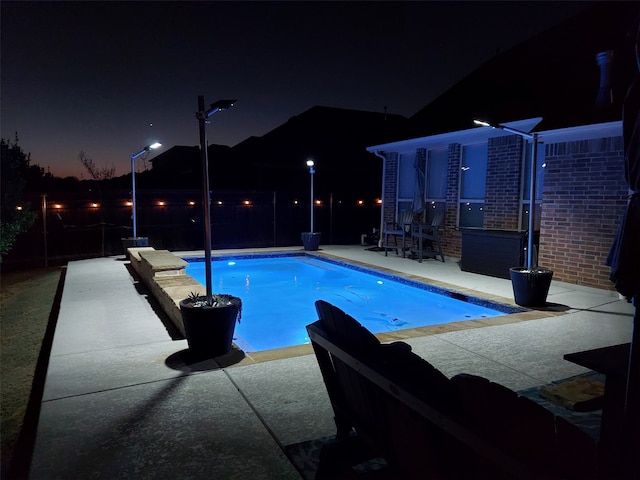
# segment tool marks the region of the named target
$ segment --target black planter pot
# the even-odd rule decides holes
[[[546,305],[546,300],[553,275],[553,271],[547,269],[537,268],[528,270],[524,267],[512,267],[510,270],[510,276],[514,293],[514,297],[516,304],[526,307],[542,307]]]
[[[121,238],[123,249],[126,257],[129,258],[128,248],[139,247],[144,247],[149,246],[148,237],[129,237],[125,238]]]
[[[233,302],[229,305],[213,307],[209,306],[194,307],[188,299],[180,301],[180,309],[189,349],[195,358],[212,358],[226,354],[231,350],[236,321],[239,317],[240,307],[240,299],[236,297],[225,296]]]
[[[321,237],[321,233],[302,232],[301,236],[302,242],[305,250],[310,251],[314,251],[318,250],[320,242]]]

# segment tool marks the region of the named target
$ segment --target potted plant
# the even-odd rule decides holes
[[[199,124],[200,152],[203,176],[202,180],[204,235],[205,272],[206,294],[192,293],[187,299],[180,301],[180,308],[185,332],[190,350],[196,358],[210,358],[226,354],[231,350],[236,321],[240,322],[242,309],[241,299],[227,294],[213,294],[212,289],[211,234],[210,202],[209,171],[205,126],[209,117],[218,112],[223,111],[233,106],[236,100],[220,100],[211,105],[210,109],[205,110],[204,103],[204,96],[200,95],[198,99],[198,111],[196,115]]]
[[[213,294],[211,303],[207,302],[207,297],[193,291],[188,297],[180,302],[180,309],[189,349],[196,358],[209,358],[216,357],[226,354],[231,350],[236,321],[240,323],[242,311],[242,303],[241,298],[226,294]]]
[[[321,237],[321,233],[317,232],[303,232],[301,235],[302,242],[305,250],[308,251],[315,251],[319,249],[319,246]]]
[[[537,307],[546,305],[546,299],[553,274],[551,270],[538,267],[533,258],[534,246],[534,235],[536,200],[536,173],[538,166],[538,158],[539,134],[535,132],[529,133],[501,124],[496,125],[482,120],[474,120],[474,124],[501,130],[518,135],[524,139],[531,141],[531,151],[529,167],[529,211],[527,241],[527,261],[525,267],[510,267],[510,275],[516,304],[527,307]]]
[[[553,274],[553,270],[537,267],[510,267],[510,274],[514,295],[515,303],[521,306],[528,307],[542,307],[546,305],[546,300]]]
[[[527,242],[527,256],[526,267],[511,267],[510,271],[515,303],[525,307],[544,307],[553,275],[553,270],[539,267],[534,254],[535,217],[536,201],[536,179],[538,143],[538,133],[528,134],[512,129],[508,129],[512,132],[532,140],[532,147],[530,165],[530,191]]]

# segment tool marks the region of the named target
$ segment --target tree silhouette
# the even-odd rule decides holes
[[[5,256],[10,251],[20,234],[32,226],[36,217],[36,213],[30,210],[30,205],[21,198],[26,182],[25,178],[31,169],[30,162],[30,156],[24,153],[18,143],[18,137],[17,132],[13,144],[8,140],[0,139],[1,177],[1,189],[2,201],[0,207],[0,258]]]

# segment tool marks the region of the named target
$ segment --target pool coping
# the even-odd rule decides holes
[[[511,298],[488,294],[437,280],[429,279],[387,268],[373,265],[351,259],[346,260],[342,257],[319,251],[310,252],[306,251],[294,250],[295,251],[238,252],[212,253],[212,259],[255,258],[281,256],[304,256],[315,257],[335,263],[358,267],[366,271],[380,272],[395,279],[404,279],[428,287],[435,287],[440,291],[454,292],[458,294],[521,310],[515,313],[508,313],[494,317],[454,322],[438,325],[426,326],[374,334],[383,343],[407,340],[413,338],[471,329],[503,325],[564,315],[567,311],[558,311],[551,308],[532,310],[518,306]],[[234,343],[234,351],[215,360],[223,368],[246,365],[313,354],[312,344],[306,344],[261,351],[249,352],[243,352]],[[186,261],[202,258],[195,255],[179,255]],[[241,358],[240,353],[245,354]]]

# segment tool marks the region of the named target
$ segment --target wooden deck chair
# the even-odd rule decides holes
[[[374,449],[388,440],[381,434],[385,429],[380,427],[380,423],[384,422],[383,407],[379,403],[379,395],[362,393],[378,388],[319,345],[311,341],[334,412],[334,418],[337,428],[336,439],[346,440],[353,429],[358,433],[369,448]],[[319,299],[315,304],[319,320],[308,326],[307,329],[313,329],[333,343],[360,360],[368,361],[376,358],[380,342],[376,337],[352,317],[336,307]]]
[[[394,222],[387,222],[383,231],[383,245],[386,257],[388,254],[388,250],[395,250],[396,254],[398,254],[398,248],[401,247],[402,256],[405,257],[405,239],[409,236],[411,231],[410,227],[413,221],[414,213],[408,209],[403,211],[399,212],[397,220]],[[394,244],[390,244],[392,240]]]
[[[468,374],[459,374],[450,379],[457,393],[461,410],[468,420],[470,427],[483,435],[493,444],[514,454],[534,471],[539,468],[544,470],[555,464],[555,417],[553,413],[529,399],[499,384],[492,382],[485,378]]]

